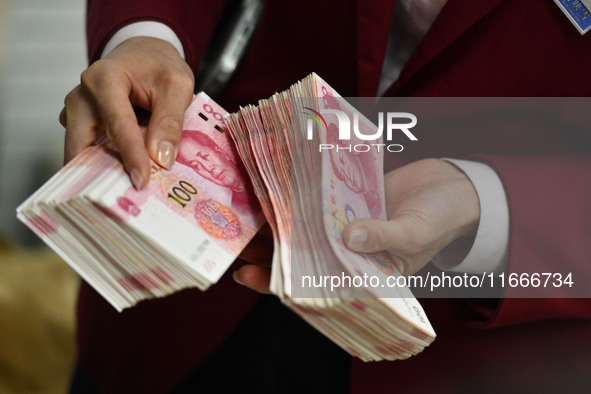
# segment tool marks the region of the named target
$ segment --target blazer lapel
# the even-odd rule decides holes
[[[376,95],[383,62],[385,54],[386,45],[394,8],[395,0],[357,0],[356,5],[356,31],[357,67],[358,95],[361,97],[370,97]],[[346,45],[346,43],[341,43],[341,45]]]
[[[403,69],[399,78],[387,91],[385,95],[390,95],[395,92],[400,90],[413,76],[430,62],[434,58],[457,39],[472,26],[490,12],[504,0],[481,0],[475,1],[453,0],[448,0],[430,29],[413,55]]]

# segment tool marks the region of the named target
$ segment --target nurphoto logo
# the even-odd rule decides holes
[[[343,111],[335,109],[322,109],[318,111],[308,107],[302,108],[309,112],[302,112],[311,117],[307,121],[307,140],[313,140],[313,128],[314,123],[318,124],[318,129],[327,133],[327,143],[319,144],[319,151],[328,150],[345,150],[359,152],[367,152],[373,147],[379,150],[383,148],[390,152],[402,152],[403,146],[399,144],[391,144],[395,132],[402,132],[410,141],[418,141],[417,137],[409,130],[417,124],[417,119],[414,114],[405,112],[379,112],[377,129],[369,122],[364,123],[362,128],[367,131],[364,133],[360,130],[359,111],[353,111],[352,117],[352,121],[347,113]],[[375,141],[380,139],[384,133],[385,129],[385,138],[387,143],[373,143],[369,144],[363,143],[343,146],[342,141],[351,141],[353,135],[357,140],[366,141]],[[336,117],[338,123],[338,127],[333,123],[328,123],[323,115],[332,115]],[[375,132],[367,134],[368,129],[373,129]],[[338,142],[335,137],[338,132]]]

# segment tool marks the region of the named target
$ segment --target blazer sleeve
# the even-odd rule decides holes
[[[466,8],[463,3],[450,0],[396,83],[388,93],[393,96],[456,97],[583,97],[591,95],[591,80],[579,72],[581,65],[591,62],[591,41],[589,35],[581,36],[553,2],[540,2],[539,8],[520,1],[480,1],[478,6],[491,5],[487,12],[476,16],[474,8]],[[580,290],[591,283],[590,275],[591,197],[591,133],[587,116],[578,115],[572,130],[561,129],[539,119],[532,119],[525,129],[511,130],[501,122],[493,132],[465,135],[434,133],[421,141],[421,155],[472,159],[487,163],[498,173],[506,192],[510,216],[508,262],[506,274],[559,273],[566,275],[571,272],[575,288]],[[505,297],[497,299],[480,299],[466,300],[469,306],[469,324],[484,328],[504,326],[549,319],[591,319],[591,298],[577,291],[560,293],[559,289],[529,288],[529,295],[520,289],[508,287],[505,283]],[[463,13],[477,21],[464,31],[465,19],[457,18]],[[514,23],[525,15],[534,23]],[[457,148],[474,136],[467,149]],[[549,107],[548,112],[559,113],[558,109]]]
[[[468,300],[474,314],[471,322],[476,327],[495,327],[549,319],[591,319],[591,302],[589,286],[591,282],[591,267],[589,260],[591,249],[589,238],[591,230],[591,155],[579,152],[571,154],[528,156],[482,156],[478,158],[492,166],[499,175],[505,187],[510,211],[510,226],[508,264],[505,275],[504,297],[498,300]],[[530,278],[535,274],[540,275],[542,285],[546,280],[542,273],[551,274],[546,286],[510,287],[506,278],[512,274],[518,276],[525,274]],[[557,281],[558,275],[573,282],[571,286]],[[583,146],[591,146],[591,134]]]
[[[187,62],[195,71],[208,44],[225,7],[225,1],[175,0],[160,1],[156,0],[128,0],[124,1],[108,0],[87,0],[87,32],[88,58],[90,64],[99,59],[101,52],[112,35],[124,26],[134,22],[150,20],[164,23],[174,31],[182,42],[185,52]]]

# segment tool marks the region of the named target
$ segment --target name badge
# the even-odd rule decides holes
[[[554,0],[563,12],[580,33],[584,34],[591,29],[591,0]]]

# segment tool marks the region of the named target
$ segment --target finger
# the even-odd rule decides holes
[[[149,157],[144,144],[144,139],[142,135],[129,98],[131,87],[130,81],[122,73],[118,73],[111,69],[101,73],[94,70],[91,74],[90,68],[82,74],[83,86],[89,90],[94,98],[101,118],[105,127],[105,131],[109,139],[119,149],[125,169],[130,175],[133,185],[138,189],[142,189],[148,181],[150,172],[150,164]]]
[[[59,115],[59,121],[61,125],[65,128],[67,125],[66,111],[66,107],[64,105],[64,107],[61,111]]]
[[[266,222],[261,228],[258,233],[267,238],[273,238],[273,232],[268,222]]]
[[[146,144],[149,153],[153,160],[168,170],[173,165],[177,155],[179,142],[181,137],[184,114],[192,99],[193,87],[193,79],[183,74],[177,74],[160,84],[161,88],[152,99],[152,113],[150,121],[148,125],[146,136]]]
[[[66,96],[65,102],[65,106],[60,114],[60,123],[66,128],[64,148],[64,164],[73,159],[76,155],[96,141],[98,134],[98,127],[99,121],[96,111],[93,106],[91,98],[87,95],[79,85]]]
[[[271,239],[267,238],[259,233],[257,233],[240,254],[241,258],[251,263],[268,267],[270,267],[272,259],[273,251],[273,242]]]
[[[234,272],[233,277],[236,282],[262,294],[271,294],[269,287],[271,273],[270,269],[254,265],[246,265]]]

